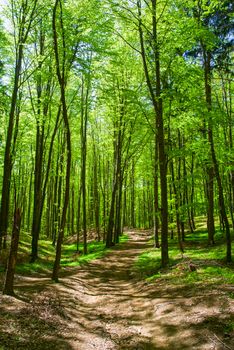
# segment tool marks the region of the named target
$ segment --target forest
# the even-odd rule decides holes
[[[0,278],[2,292],[0,310],[0,349],[35,349],[57,349],[234,349],[234,285],[233,271],[234,183],[234,3],[228,0],[1,0],[0,5]],[[130,296],[139,295],[143,309],[151,309],[150,302],[164,312],[151,316],[144,315],[135,330],[129,328],[125,335],[120,323],[135,319],[127,307],[140,313],[140,306]],[[208,318],[193,326],[189,337],[182,328],[184,311],[189,323],[196,313],[197,299]],[[87,328],[78,340],[66,337],[63,327],[69,318],[75,330],[79,317]],[[168,300],[177,300],[171,311],[157,302],[157,298],[165,299],[168,287]],[[145,325],[141,334],[139,326],[148,318],[156,325],[151,327]],[[60,329],[60,342],[50,339],[52,332]],[[88,308],[90,317],[80,313],[79,303]],[[76,315],[68,304],[78,297]],[[181,327],[173,342],[171,338],[177,323]],[[168,313],[175,312],[176,321],[172,327]],[[6,320],[10,320],[13,331],[4,328]],[[86,294],[92,291],[98,299],[93,301]],[[197,343],[192,343],[202,329],[209,333],[198,336]],[[122,319],[114,321],[119,306]],[[33,314],[39,314],[38,319],[32,329]],[[124,291],[130,304],[119,296]],[[153,341],[153,334],[159,334],[158,343]],[[209,314],[211,299],[214,310]],[[185,302],[177,303],[180,295]],[[106,330],[110,322],[114,329]],[[106,309],[101,313],[99,303]],[[26,332],[33,334],[31,341]],[[189,312],[189,298],[192,306]]]

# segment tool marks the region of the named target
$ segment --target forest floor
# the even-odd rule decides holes
[[[234,320],[234,299],[229,295],[234,295],[234,286],[228,285],[204,285],[197,288],[184,285],[174,285],[162,279],[150,283],[141,279],[134,269],[134,263],[139,255],[148,247],[149,231],[129,231],[129,242],[115,247],[105,257],[95,260],[75,269],[66,270],[57,284],[51,282],[50,278],[42,276],[27,277],[18,275],[15,282],[16,298],[5,296],[0,296],[0,350],[18,349],[43,350],[74,350],[143,350],[166,349],[180,350],[193,349],[205,350],[214,349],[234,349],[234,332],[228,330],[227,325]]]

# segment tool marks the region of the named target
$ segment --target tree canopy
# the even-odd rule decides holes
[[[96,239],[104,241],[107,248],[117,243],[125,227],[153,228],[156,249],[161,248],[161,263],[165,268],[169,262],[168,240],[176,238],[183,253],[186,232],[195,232],[197,217],[207,217],[207,242],[215,244],[215,227],[217,219],[226,236],[226,260],[231,263],[231,228],[234,224],[234,187],[233,114],[234,78],[233,29],[233,2],[226,0],[221,1],[135,0],[75,1],[53,0],[9,0],[2,4],[0,30],[0,161],[1,199],[0,222],[0,245],[1,253],[7,246],[7,239],[15,213],[21,214],[21,230],[31,234],[31,262],[37,261],[40,237],[47,237],[57,247],[52,278],[57,281],[64,237],[76,235],[78,251],[81,240],[86,255],[88,233],[94,230]]]

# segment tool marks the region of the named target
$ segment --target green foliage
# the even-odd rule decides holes
[[[155,175],[159,177],[158,164],[155,160],[155,134],[157,129],[155,114],[144,73],[139,36],[139,15],[136,2],[130,1],[69,0],[62,1],[56,15],[59,55],[65,70],[66,97],[71,134],[72,152],[71,188],[66,234],[71,235],[82,228],[82,202],[79,216],[78,205],[80,199],[81,165],[82,154],[81,143],[81,115],[87,112],[87,149],[86,180],[88,227],[95,230],[97,209],[100,229],[107,228],[112,191],[115,180],[115,168],[117,156],[121,158],[120,163],[122,182],[119,192],[122,220],[126,226],[153,227],[154,215],[160,220],[161,190],[158,189],[159,210],[155,214],[154,201],[154,185]],[[162,0],[157,2],[156,14],[161,93],[165,131],[165,149],[168,161],[168,181],[170,229],[176,229],[176,215],[186,223],[193,209],[195,215],[207,214],[207,169],[212,166],[208,136],[208,122],[212,128],[215,152],[221,176],[227,210],[232,211],[234,161],[233,156],[233,105],[234,88],[232,68],[233,60],[232,43],[233,35],[228,34],[233,20],[232,5],[227,1]],[[66,153],[64,145],[65,133],[60,111],[56,130],[57,117],[61,101],[57,79],[51,21],[54,2],[39,0],[27,37],[23,43],[24,56],[13,124],[12,159],[12,175],[10,193],[9,224],[12,220],[16,192],[19,205],[23,207],[22,229],[30,232],[32,225],[36,157],[42,154],[40,187],[43,187],[45,198],[42,213],[41,234],[48,234],[48,241],[41,241],[40,254],[45,271],[51,268],[54,252],[51,242],[58,229],[61,216],[65,183]],[[12,1],[1,14],[3,19],[0,25],[0,164],[4,164],[4,153],[15,71],[15,58],[20,33],[25,32],[22,14],[22,1]],[[142,1],[141,17],[147,68],[154,92],[156,88],[155,69],[155,44],[152,31],[152,2]],[[204,49],[212,52],[211,69],[211,110],[208,114],[204,80]],[[209,251],[203,245],[199,250],[199,257],[186,246],[186,253],[190,259],[220,259],[224,256],[223,248]],[[159,267],[160,254],[154,257],[153,251],[142,258],[139,268],[147,275],[147,264],[153,272]],[[62,259],[62,266],[71,266],[87,258],[78,255],[68,256],[75,247],[65,248]],[[102,255],[103,247],[99,244],[90,248],[89,255],[94,258]],[[25,2],[27,27],[34,1]],[[219,212],[218,190],[214,185],[214,208]],[[171,265],[181,255],[174,247],[171,251]],[[25,265],[25,271],[40,269],[37,265]],[[90,92],[85,96],[85,90],[91,80]],[[174,183],[172,183],[171,163],[174,167]],[[200,241],[202,234],[189,238]],[[49,169],[49,150],[51,145],[52,149]],[[24,249],[28,255],[31,242]],[[0,177],[2,181],[3,166],[0,168]],[[48,182],[44,180],[48,169]]]

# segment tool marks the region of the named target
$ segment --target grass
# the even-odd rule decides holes
[[[64,267],[72,267],[79,266],[83,264],[85,264],[93,260],[98,259],[102,257],[111,250],[105,248],[105,243],[101,242],[93,241],[89,243],[88,242],[87,248],[88,254],[85,255],[77,253],[76,247],[76,243],[63,246],[63,255],[61,261],[61,266]],[[129,235],[125,234],[121,236],[120,237],[120,244],[122,244],[128,240],[128,236]],[[83,251],[83,244],[79,244],[79,251]]]
[[[134,268],[140,276],[150,282],[158,279],[170,281],[170,283],[177,285],[198,285],[206,283],[207,284],[234,284],[234,265],[225,263],[226,248],[225,244],[225,240],[222,233],[217,231],[215,238],[215,245],[210,247],[207,243],[207,232],[201,229],[193,233],[186,235],[186,241],[184,244],[185,251],[183,255],[179,249],[177,240],[169,240],[169,254],[170,258],[169,262],[169,266],[166,270],[161,268],[161,253],[159,249],[150,248],[139,256]],[[190,267],[192,262],[196,269],[195,271],[191,271]]]
[[[88,243],[87,250],[88,250],[88,254],[84,255],[76,252],[76,244],[66,245],[64,247],[63,252],[63,256],[61,260],[61,266],[66,267],[73,267],[81,265],[89,262],[89,261],[103,257],[108,251],[109,250],[105,249],[105,244],[101,242],[90,242],[92,243]],[[83,244],[80,244],[79,251],[83,251]]]
[[[20,240],[18,256],[18,262],[16,268],[16,273],[29,275],[37,273],[43,274],[48,273],[52,271],[55,254],[55,247],[51,243],[51,241],[45,240],[40,240],[39,243],[38,253],[39,257],[36,262],[32,263],[29,262],[30,253],[31,245],[30,243],[31,239],[30,235],[23,233]],[[76,243],[70,244],[64,244],[62,248],[61,266],[62,268],[71,267],[76,267],[102,257],[111,250],[105,248],[105,243],[93,241],[87,244],[88,255],[82,255],[83,248],[83,244],[79,244],[79,252],[77,252]],[[128,240],[128,236],[129,235],[125,234],[120,237],[120,244],[122,244]],[[0,268],[0,272],[2,272],[6,269],[2,265]]]
[[[226,333],[230,333],[234,331],[234,321],[229,321],[226,325],[225,323],[224,330]]]

